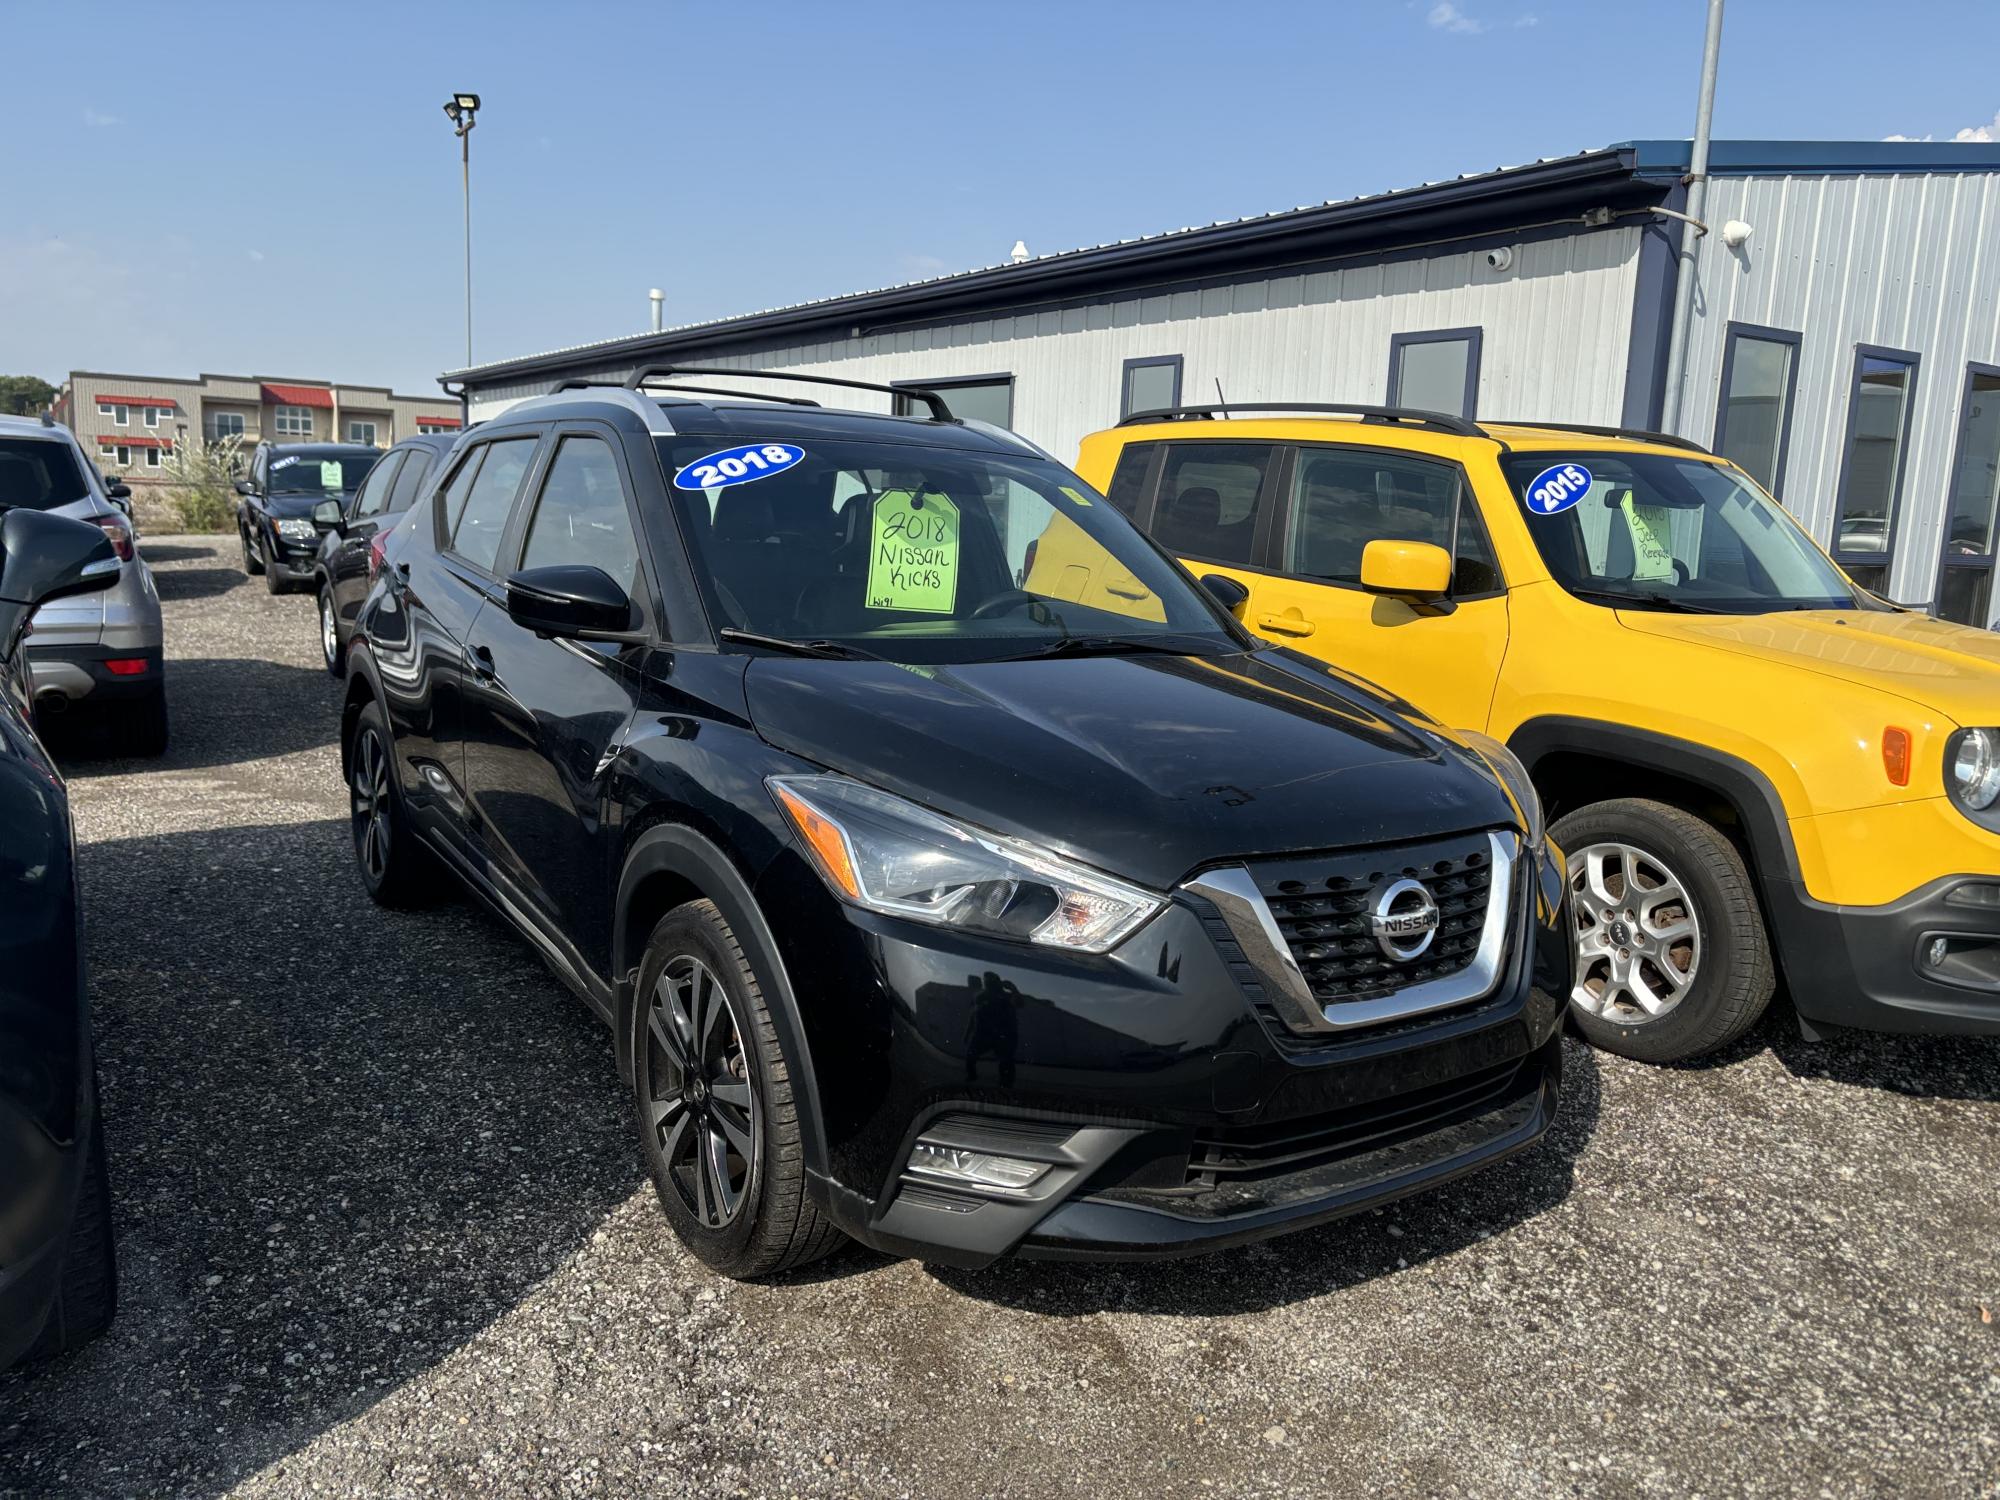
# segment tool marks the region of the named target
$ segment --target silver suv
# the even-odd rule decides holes
[[[169,737],[163,668],[161,606],[151,573],[137,552],[134,526],[69,430],[47,419],[0,416],[0,511],[21,507],[60,514],[94,524],[105,530],[124,566],[114,588],[55,601],[35,612],[25,647],[37,713],[45,718],[86,703],[117,718],[117,746],[122,752],[153,757],[164,752]]]

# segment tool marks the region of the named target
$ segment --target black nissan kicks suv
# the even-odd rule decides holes
[[[674,1229],[714,1269],[747,1277],[805,1263],[848,1237],[932,1261],[979,1266],[999,1256],[1140,1257],[1220,1248],[1330,1219],[1452,1178],[1533,1144],[1556,1109],[1568,960],[1563,871],[1525,773],[1497,743],[1447,733],[1373,687],[1246,634],[1225,607],[1066,469],[1028,442],[913,392],[928,416],[887,416],[672,383],[741,372],[648,367],[621,386],[570,382],[474,431],[385,545],[348,659],[342,741],[358,867],[371,896],[392,907],[431,897],[446,866],[515,926],[614,1030],[653,1181]]]

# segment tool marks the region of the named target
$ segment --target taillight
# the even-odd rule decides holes
[[[126,562],[133,560],[135,553],[131,531],[122,518],[110,515],[97,515],[89,519],[103,530],[112,542],[117,558]]]
[[[371,585],[384,562],[389,532],[379,531],[370,539],[368,555],[368,576]]]
[[[146,658],[112,658],[104,661],[103,665],[111,675],[123,677],[144,675],[148,665]]]

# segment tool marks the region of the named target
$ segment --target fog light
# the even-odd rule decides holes
[[[1947,938],[1937,937],[1929,943],[1927,953],[1927,964],[1933,968],[1942,967],[1949,955],[1949,944]]]
[[[908,1167],[909,1173],[916,1177],[1003,1193],[1023,1192],[1050,1170],[1046,1164],[919,1140],[913,1150]]]
[[[1952,888],[1945,896],[1946,903],[1959,906],[2000,908],[2000,885],[1981,883],[1966,883]]]

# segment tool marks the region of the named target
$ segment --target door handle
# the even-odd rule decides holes
[[[1296,611],[1289,611],[1283,614],[1266,613],[1258,616],[1255,623],[1258,629],[1293,637],[1308,637],[1315,633],[1316,626]]]
[[[483,681],[492,682],[498,679],[491,651],[485,646],[476,646],[471,649],[469,656],[474,676]]]

